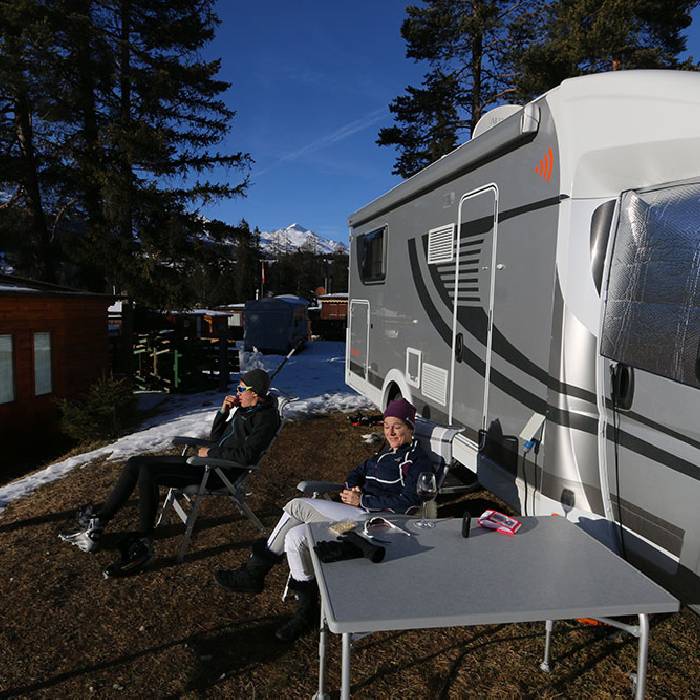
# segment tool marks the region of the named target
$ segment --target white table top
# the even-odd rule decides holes
[[[380,536],[388,541],[385,560],[377,565],[364,558],[323,564],[312,550],[313,564],[325,606],[329,629],[336,633],[509,623],[590,617],[609,617],[642,613],[674,612],[680,607],[676,599],[574,524],[561,517],[522,517],[523,526],[515,537],[507,537],[479,527],[473,519],[470,539],[462,538],[460,519],[437,520],[433,529],[418,529],[414,520],[403,521],[414,536],[396,535]],[[308,543],[334,539],[325,523],[307,524]],[[391,516],[397,522],[403,520],[398,516]]]

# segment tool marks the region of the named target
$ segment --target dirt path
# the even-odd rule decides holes
[[[184,564],[178,566],[173,559],[183,528],[172,520],[157,530],[157,560],[148,572],[131,579],[103,581],[99,571],[114,558],[118,534],[106,536],[105,549],[89,556],[59,541],[56,533],[71,526],[75,505],[103,498],[121,465],[106,463],[78,470],[8,508],[0,518],[0,697],[90,698],[133,697],[310,698],[317,682],[317,635],[310,635],[291,647],[276,642],[273,631],[291,610],[280,598],[287,572],[283,565],[272,571],[266,591],[257,597],[228,594],[214,583],[211,572],[218,566],[233,567],[243,560],[257,532],[223,501],[205,503],[191,550]],[[628,674],[636,665],[635,641],[607,628],[561,623],[553,639],[553,672],[547,676],[538,670],[542,644],[542,625],[519,625],[377,634],[360,641],[354,646],[353,693],[357,698],[627,697],[630,689]],[[251,504],[268,528],[275,523],[284,502],[295,495],[294,486],[302,478],[342,479],[346,471],[373,450],[360,439],[367,429],[352,429],[343,415],[289,423],[268,457],[262,474],[251,482]],[[696,698],[700,680],[700,620],[686,609],[681,614],[652,620],[648,697]],[[331,638],[328,687],[338,688],[340,663],[339,639]],[[462,509],[480,510],[489,494],[481,493],[441,510],[452,515]],[[116,519],[110,532],[124,532],[135,526],[135,500]]]

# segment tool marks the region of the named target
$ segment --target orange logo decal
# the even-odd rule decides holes
[[[545,155],[539,162],[534,171],[548,182],[550,181],[552,175],[554,163],[554,158],[552,149],[550,146]]]

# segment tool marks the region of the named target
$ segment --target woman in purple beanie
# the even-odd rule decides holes
[[[341,503],[321,499],[297,498],[290,501],[284,506],[284,513],[266,541],[262,540],[254,544],[250,558],[236,570],[216,570],[215,577],[218,583],[228,590],[245,593],[258,593],[263,591],[266,574],[286,554],[291,576],[289,588],[295,591],[299,600],[299,606],[293,618],[277,631],[276,636],[282,641],[292,642],[314,626],[318,619],[318,595],[305,533],[305,523],[365,519],[369,513],[380,512],[407,513],[421,503],[415,490],[419,473],[433,470],[430,460],[414,438],[415,416],[416,410],[405,398],[390,401],[384,413],[384,434],[387,442],[379,452],[353,469],[346,479],[345,488],[340,494]]]

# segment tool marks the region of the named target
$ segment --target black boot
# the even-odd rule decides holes
[[[318,601],[318,588],[315,580],[307,581],[298,581],[294,579],[290,579],[288,588],[295,592],[298,600],[298,606],[292,618],[275,632],[278,640],[289,643],[296,640],[319,625],[320,611]]]
[[[232,592],[257,593],[262,592],[266,575],[273,566],[281,560],[283,555],[276,555],[267,548],[265,540],[259,540],[253,544],[251,556],[248,561],[235,570],[218,569],[215,573],[215,579],[221,586]]]

